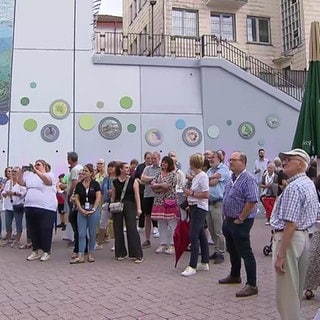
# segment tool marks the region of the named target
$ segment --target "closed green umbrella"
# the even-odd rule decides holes
[[[297,125],[293,143],[293,148],[300,148],[306,151],[311,156],[315,156],[320,157],[320,26],[319,22],[311,22],[311,30],[309,48],[309,67],[307,80]]]

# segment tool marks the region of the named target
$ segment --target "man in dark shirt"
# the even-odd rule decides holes
[[[141,176],[146,166],[148,166],[152,164],[151,156],[151,152],[147,151],[144,155],[144,162],[140,164],[136,167],[135,175],[134,176],[138,182],[139,184],[139,190],[141,206],[143,208],[142,204],[144,192],[145,185],[144,184],[141,180]],[[139,221],[138,226],[139,228],[143,229],[145,224],[145,218],[143,210],[142,213],[139,217]]]

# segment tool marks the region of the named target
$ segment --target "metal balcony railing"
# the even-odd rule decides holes
[[[284,92],[294,98],[300,101],[302,100],[307,75],[307,71],[293,70],[277,70],[250,55],[228,42],[213,35],[204,35],[198,38],[153,34],[153,50],[151,50],[152,36],[149,34],[129,34],[106,32],[96,32],[96,39],[95,54],[123,55],[148,56],[186,58],[217,57],[222,58],[236,65],[242,69]]]

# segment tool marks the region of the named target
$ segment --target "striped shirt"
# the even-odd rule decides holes
[[[224,196],[223,201],[223,208],[222,206],[224,216],[232,218],[238,218],[247,202],[252,203],[257,203],[259,199],[259,193],[257,183],[254,177],[249,173],[245,170],[235,179],[235,175],[232,175],[232,179],[226,187]],[[249,214],[248,218],[254,218],[257,213],[257,206],[255,206]]]
[[[285,222],[295,222],[297,230],[304,230],[311,227],[316,221],[319,208],[319,204],[315,186],[311,179],[308,178],[305,173],[301,173],[292,177],[287,180],[288,184],[284,191],[278,198],[275,203],[270,222],[271,226],[277,230],[285,228]]]

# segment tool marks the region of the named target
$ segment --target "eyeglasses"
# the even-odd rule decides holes
[[[288,162],[292,162],[290,161],[296,160],[301,162],[303,160],[299,158],[289,157],[288,158],[284,158],[283,161]]]
[[[104,165],[104,163],[97,163],[97,165]]]
[[[242,159],[239,159],[231,158],[230,157],[229,162],[234,161],[242,161]]]

